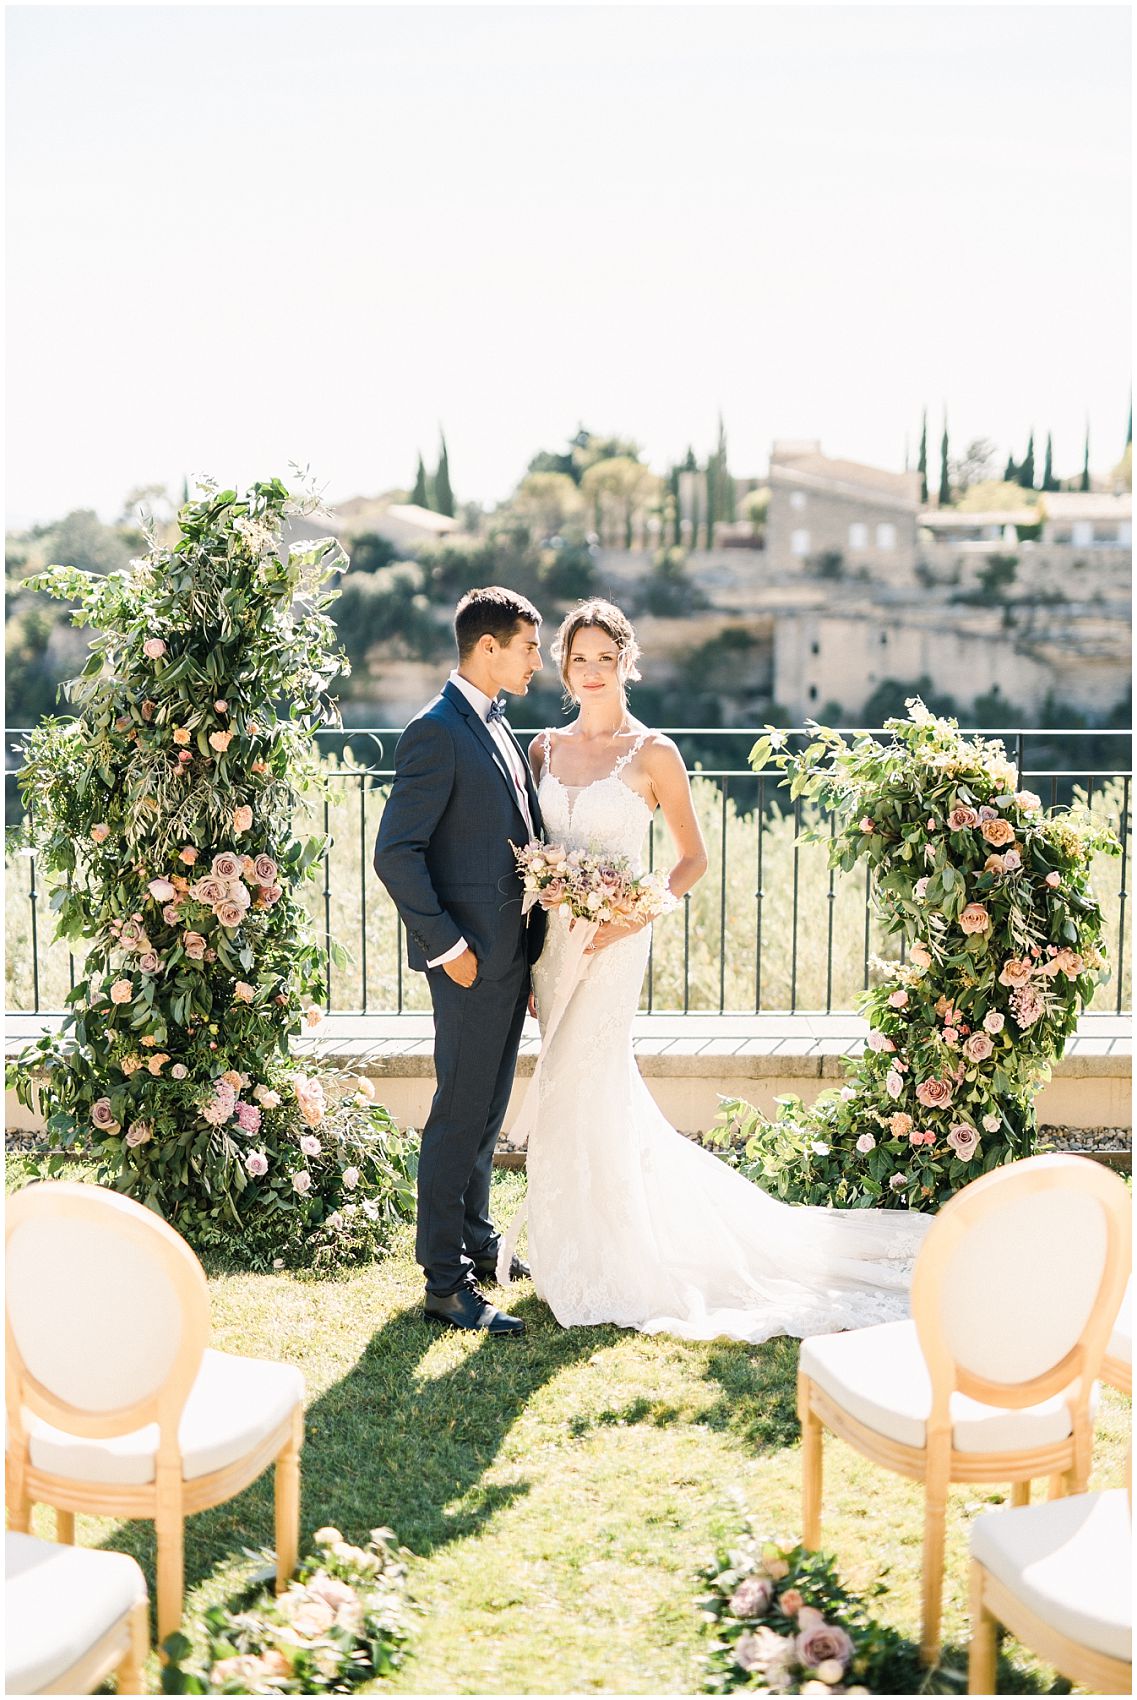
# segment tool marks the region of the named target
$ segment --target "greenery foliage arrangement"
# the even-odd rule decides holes
[[[828,859],[834,869],[869,865],[880,924],[905,947],[902,963],[879,964],[884,978],[862,1000],[870,1026],[867,1048],[841,1088],[824,1093],[807,1110],[798,1097],[784,1097],[773,1123],[740,1099],[724,1103],[713,1135],[718,1144],[745,1142],[744,1171],[782,1198],[814,1204],[935,1208],[975,1175],[1030,1153],[1036,1122],[1034,1095],[1075,1030],[1080,1011],[1108,975],[1101,910],[1090,889],[1089,868],[1095,853],[1120,848],[1103,823],[1078,806],[1045,812],[1037,795],[1018,788],[1018,774],[999,741],[971,740],[912,698],[907,718],[887,721],[888,745],[866,735],[851,744],[830,729],[813,725],[811,742],[798,756],[786,752],[782,735],[770,731],[752,750],[752,766],[781,768],[792,798],[808,797],[833,817]]]
[[[62,1031],[29,1047],[16,1065],[15,1082],[25,1104],[38,1092],[53,1146],[94,1151],[101,1180],[155,1208],[199,1249],[239,1250],[245,1263],[333,1263],[370,1254],[412,1198],[399,1132],[361,1079],[298,1068],[290,1054],[290,1034],[319,1020],[327,965],[299,899],[302,883],[319,871],[326,842],[294,837],[292,823],[300,794],[318,781],[311,732],[338,717],[327,687],[341,667],[324,581],[346,561],[331,537],[282,549],[283,523],[318,504],[272,480],[239,495],[210,485],[179,513],[179,540],[105,576],[62,566],[49,568],[31,586],[77,605],[72,621],[94,628],[89,661],[67,690],[78,716],[45,720],[28,738],[20,780],[30,842],[59,883],[52,896],[60,936],[90,944]]]
[[[749,1520],[738,1548],[720,1553],[701,1573],[707,1591],[699,1603],[710,1635],[703,1687],[704,1693],[725,1694],[740,1690],[768,1693],[903,1694],[950,1692],[955,1685],[921,1666],[917,1645],[871,1615],[870,1602],[887,1591],[879,1581],[866,1598],[842,1586],[832,1557],[790,1543],[761,1537]]]
[[[315,1532],[318,1556],[304,1561],[297,1580],[282,1596],[265,1595],[248,1609],[237,1611],[215,1606],[204,1615],[208,1641],[205,1662],[195,1663],[191,1641],[179,1633],[165,1643],[168,1660],[162,1671],[163,1692],[181,1694],[344,1693],[375,1679],[390,1676],[403,1661],[408,1634],[404,1560],[389,1529],[374,1529],[366,1548],[351,1545],[332,1527]]]

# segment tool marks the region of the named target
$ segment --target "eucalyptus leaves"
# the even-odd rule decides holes
[[[90,661],[66,689],[78,717],[46,720],[29,738],[20,779],[33,845],[58,883],[52,899],[60,935],[90,944],[61,1037],[44,1039],[21,1059],[16,1082],[26,1103],[37,1086],[54,1145],[94,1148],[104,1180],[159,1210],[199,1247],[234,1246],[254,1261],[331,1261],[365,1252],[410,1203],[398,1134],[362,1080],[301,1074],[289,1058],[289,1035],[305,1020],[317,1022],[327,969],[296,892],[319,865],[325,841],[295,839],[291,822],[300,793],[318,782],[310,733],[336,715],[327,687],[343,666],[328,609],[336,593],[323,587],[347,559],[332,537],[282,550],[283,522],[318,505],[272,479],[243,495],[209,486],[179,513],[180,540],[107,577],[55,566],[28,585],[78,605],[73,622],[94,627]]]
[[[840,734],[818,726],[802,754],[790,756],[777,732],[758,740],[750,757],[756,770],[771,764],[784,772],[792,798],[804,795],[835,816],[829,863],[846,871],[869,864],[879,920],[907,945],[904,965],[889,964],[863,1004],[871,1026],[867,1048],[840,1089],[822,1094],[807,1110],[797,1098],[784,1099],[773,1124],[741,1100],[725,1104],[713,1135],[721,1144],[747,1137],[747,1172],[784,1197],[817,1203],[935,1207],[976,1174],[1029,1152],[1036,1121],[1033,1096],[1074,1031],[1080,1010],[1108,975],[1101,912],[1090,889],[1089,871],[1095,852],[1120,848],[1105,828],[1082,807],[1045,812],[1037,795],[1023,789],[1001,743],[963,738],[955,722],[934,717],[914,698],[908,718],[888,721],[889,745],[865,735],[850,745]]]

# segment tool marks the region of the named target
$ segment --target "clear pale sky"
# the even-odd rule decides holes
[[[131,486],[203,470],[241,482],[309,461],[333,499],[410,483],[419,446],[432,465],[442,420],[458,499],[504,497],[537,447],[557,448],[577,425],[635,436],[660,471],[692,442],[702,458],[724,411],[735,473],[762,471],[774,437],[820,437],[827,452],[898,468],[927,402],[935,450],[946,400],[954,448],[981,434],[1022,454],[1028,429],[1053,430],[1058,474],[1078,469],[1087,414],[1095,469],[1108,470],[1122,450],[1129,397],[1129,12],[1126,6],[417,7],[9,7],[8,520],[19,525],[90,505],[112,518]]]

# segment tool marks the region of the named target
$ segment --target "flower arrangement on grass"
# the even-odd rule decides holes
[[[1036,1121],[1034,1095],[1075,1030],[1079,1013],[1108,975],[1101,911],[1090,890],[1089,871],[1095,853],[1120,849],[1112,835],[1082,807],[1045,811],[1038,796],[1023,788],[1001,742],[964,738],[955,721],[936,718],[915,698],[907,718],[889,720],[890,744],[865,736],[850,744],[839,734],[811,723],[812,740],[800,756],[789,755],[778,733],[760,739],[750,755],[753,767],[778,766],[793,798],[808,796],[835,816],[829,865],[847,872],[859,863],[872,869],[875,908],[883,927],[906,945],[904,964],[877,963],[882,978],[862,1002],[871,1027],[866,1048],[841,1088],[823,1093],[808,1109],[794,1096],[784,1097],[773,1123],[741,1099],[724,1102],[711,1138],[722,1145],[745,1141],[744,1169],[785,1199],[820,1204],[934,1208],[977,1174],[1030,1152]]]
[[[199,1249],[238,1250],[245,1262],[335,1262],[369,1254],[411,1205],[411,1190],[401,1138],[364,1079],[300,1068],[290,1055],[289,1034],[319,1022],[327,965],[299,899],[300,884],[318,872],[326,842],[294,838],[291,821],[300,794],[318,781],[311,732],[337,715],[327,687],[345,664],[336,647],[326,580],[347,561],[332,537],[282,549],[283,522],[317,505],[273,479],[243,495],[209,486],[179,513],[180,540],[109,576],[53,566],[27,586],[77,604],[73,622],[94,627],[90,661],[66,689],[78,716],[46,719],[29,737],[20,777],[29,841],[58,882],[52,896],[59,936],[90,944],[62,1031],[29,1047],[13,1071],[21,1099],[42,1105],[53,1148],[84,1148],[97,1156],[100,1179],[159,1210]]]
[[[839,1581],[833,1558],[792,1543],[761,1537],[750,1520],[737,1548],[720,1554],[700,1572],[707,1591],[699,1603],[711,1640],[704,1662],[703,1692],[720,1695],[742,1689],[765,1693],[904,1694],[951,1690],[922,1666],[916,1645],[872,1616],[867,1602],[886,1592],[879,1581],[866,1597],[850,1592]]]
[[[194,1662],[192,1642],[179,1632],[164,1644],[169,1659],[162,1672],[164,1693],[219,1694],[347,1692],[365,1682],[391,1675],[403,1660],[408,1634],[405,1588],[406,1567],[390,1529],[374,1529],[365,1549],[347,1543],[336,1528],[324,1528],[313,1536],[319,1555],[304,1562],[297,1579],[282,1596],[264,1595],[246,1610],[232,1611],[219,1606],[203,1614],[208,1643],[204,1662]]]

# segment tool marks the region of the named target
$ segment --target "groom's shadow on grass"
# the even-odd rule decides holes
[[[307,1409],[301,1468],[301,1556],[310,1551],[312,1531],[331,1523],[352,1542],[365,1542],[372,1527],[390,1526],[400,1543],[421,1557],[472,1534],[529,1490],[524,1482],[484,1483],[509,1432],[535,1394],[564,1369],[606,1344],[607,1329],[562,1330],[541,1302],[532,1297],[508,1301],[510,1311],[527,1322],[522,1339],[457,1335],[425,1321],[419,1304],[395,1312],[371,1338],[348,1374],[317,1397]],[[237,1498],[187,1519],[185,1532],[186,1594],[220,1570],[236,1565],[247,1576],[245,1553],[269,1549],[273,1539],[273,1472],[271,1468]],[[105,1543],[137,1558],[153,1585],[155,1546],[152,1522],[121,1522]],[[453,1358],[435,1374],[423,1362],[441,1339],[448,1341]],[[219,1598],[230,1592],[225,1582],[216,1590]]]

